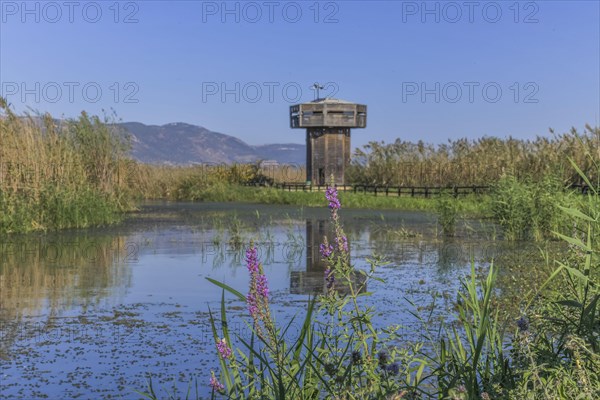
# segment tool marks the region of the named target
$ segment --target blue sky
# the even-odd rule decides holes
[[[71,118],[83,110],[97,114],[112,108],[123,121],[138,121],[149,124],[187,122],[236,136],[251,144],[304,142],[303,131],[289,129],[288,106],[315,98],[310,86],[316,81],[326,86],[322,93],[368,105],[368,128],[353,132],[353,146],[359,146],[371,140],[393,141],[397,138],[441,143],[450,138],[492,136],[529,138],[548,134],[549,126],[560,132],[589,123],[598,126],[600,115],[600,11],[599,1],[478,2],[346,1],[260,1],[254,2],[168,1],[27,2],[2,0],[0,6],[0,90],[17,111],[33,109]]]

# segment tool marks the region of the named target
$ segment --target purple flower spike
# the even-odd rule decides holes
[[[320,247],[320,252],[323,258],[327,258],[332,254],[333,250],[333,246],[328,244],[321,244]]]
[[[340,209],[341,207],[338,197],[337,189],[334,187],[328,187],[325,194],[326,198],[329,202],[329,207],[332,211]]]
[[[211,371],[211,374],[210,385],[213,390],[219,392],[223,391],[225,389],[224,385],[219,382],[215,375],[213,371]]]
[[[232,355],[232,351],[230,347],[228,346],[225,338],[224,337],[221,341],[217,342],[217,347],[218,351],[223,358],[223,359],[227,359],[231,357]]]
[[[247,300],[248,308],[250,315],[254,318],[258,310],[258,306],[257,303],[256,298],[253,293],[249,293],[247,296]]]
[[[266,276],[264,275],[258,275],[257,278],[257,291],[259,295],[265,298],[267,298],[269,293],[268,285]]]
[[[258,260],[257,249],[253,246],[246,250],[246,261],[248,270],[252,273],[257,272],[258,272]]]
[[[258,260],[256,248],[252,245],[246,252],[246,261],[250,277],[249,286],[249,290],[246,299],[249,313],[254,321],[254,326],[258,335],[262,337],[263,330],[261,329],[261,325],[268,326],[271,322],[268,297],[269,293],[267,278],[261,265]]]

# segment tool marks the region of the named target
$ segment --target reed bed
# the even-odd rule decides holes
[[[127,157],[128,145],[126,138],[114,130],[107,121],[82,113],[77,120],[57,121],[48,115],[18,116],[11,111],[4,100],[0,99],[0,204],[0,233],[23,232],[98,225],[116,222],[119,218],[119,213],[131,208],[128,172],[131,163]]]
[[[504,176],[513,176],[520,180],[529,179],[535,181],[539,181],[550,175],[555,177],[567,185],[583,183],[581,177],[569,161],[570,158],[593,182],[598,179],[592,160],[600,160],[600,128],[586,125],[582,133],[573,128],[569,133],[557,134],[551,130],[551,137],[538,136],[533,140],[523,140],[510,137],[506,139],[487,137],[474,140],[463,139],[449,140],[447,144],[435,145],[420,141],[416,143],[397,139],[394,143],[372,142],[355,151],[347,177],[349,181],[355,184],[399,186],[445,186],[450,185],[481,186],[494,184]]]
[[[156,165],[136,163],[130,173],[131,180],[135,182],[136,192],[136,197],[142,199],[196,200],[206,197],[210,197],[215,187],[245,185],[268,186],[277,183],[290,182],[305,183],[305,168],[292,165],[281,165],[241,164],[222,165],[202,164],[187,166]]]

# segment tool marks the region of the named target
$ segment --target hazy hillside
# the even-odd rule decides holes
[[[242,163],[260,160],[275,160],[281,163],[305,164],[305,145],[293,144],[273,144],[257,146],[252,146],[239,139],[232,136],[211,131],[203,127],[182,123],[172,123],[160,126],[143,124],[136,122],[118,124],[132,135],[133,157],[143,162],[152,163],[186,164],[197,163],[218,163],[222,162],[229,163],[237,162]]]

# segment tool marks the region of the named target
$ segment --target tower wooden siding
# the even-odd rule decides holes
[[[336,184],[345,185],[345,174],[350,162],[350,128],[366,128],[367,109],[365,105],[356,104],[334,99],[320,99],[313,102],[290,106],[290,128],[306,128],[307,160],[306,158],[307,179],[311,184],[322,185],[328,183],[332,174]]]

